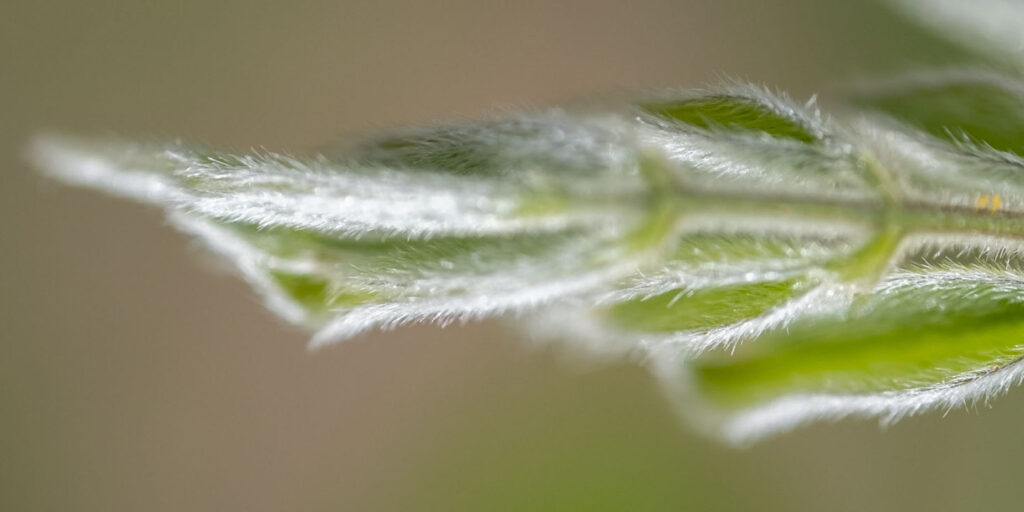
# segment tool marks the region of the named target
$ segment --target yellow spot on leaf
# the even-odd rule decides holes
[[[983,210],[987,208],[989,201],[989,195],[983,195],[977,198],[976,205],[975,204],[977,210]]]
[[[993,195],[983,195],[978,197],[975,204],[975,208],[979,211],[987,211],[993,214],[997,212],[1002,207],[1002,200],[1000,195],[997,194]]]

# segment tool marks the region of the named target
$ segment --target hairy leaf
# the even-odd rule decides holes
[[[1014,78],[993,73],[945,71],[862,87],[837,119],[760,87],[732,84],[706,91],[670,91],[603,108],[526,112],[477,121],[399,131],[304,157],[261,151],[239,154],[180,143],[135,143],[50,136],[37,139],[31,155],[42,168],[66,181],[111,191],[166,208],[174,223],[232,262],[275,312],[314,331],[314,345],[413,322],[445,323],[512,314],[536,337],[565,339],[584,351],[634,355],[653,369],[689,421],[729,441],[744,442],[818,418],[877,416],[885,420],[987,398],[1020,379],[1024,311],[1024,85]]]

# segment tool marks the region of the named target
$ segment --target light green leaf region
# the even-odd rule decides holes
[[[319,315],[323,315],[332,310],[356,306],[368,303],[374,299],[376,294],[370,291],[352,290],[345,290],[325,278],[313,275],[297,273],[291,273],[279,270],[267,270],[274,282],[289,297],[304,308]]]
[[[257,249],[282,259],[306,259],[328,268],[342,269],[371,278],[384,279],[390,276],[419,276],[442,273],[480,273],[512,268],[525,260],[537,258],[552,258],[554,251],[564,250],[566,246],[578,246],[588,243],[581,232],[531,234],[518,236],[458,237],[436,237],[425,239],[406,239],[387,237],[344,238],[319,234],[311,231],[280,228],[261,228],[246,224],[229,224],[228,228],[247,240]]]
[[[835,235],[829,237],[797,236],[753,234],[741,232],[729,233],[715,233],[701,232],[684,236],[679,241],[671,261],[691,266],[710,265],[720,266],[729,264],[736,265],[746,262],[757,261],[776,261],[790,266],[805,265],[812,261],[820,261],[849,248],[850,241]]]
[[[615,328],[638,332],[659,333],[707,330],[754,318],[813,288],[818,282],[807,275],[810,269],[819,268],[831,261],[843,258],[851,249],[851,241],[840,236],[823,237],[774,234],[696,232],[680,237],[665,264],[665,271],[635,283],[638,287],[635,295],[604,308],[602,314]],[[753,263],[768,273],[752,274],[748,270]],[[674,281],[679,283],[675,286],[665,285]]]
[[[594,238],[578,230],[559,233],[530,234],[512,237],[439,237],[413,240],[373,237],[356,239],[322,235],[312,231],[281,228],[260,228],[247,224],[235,223],[222,226],[251,247],[259,263],[286,296],[317,317],[329,316],[330,312],[370,304],[384,304],[417,299],[434,299],[492,293],[509,292],[516,287],[547,279],[557,279],[565,273],[597,267],[607,251],[615,251],[615,244]]]
[[[748,407],[790,394],[804,393],[837,395],[900,391],[939,385],[973,372],[990,372],[1024,355],[1024,303],[1013,287],[1021,284],[993,276],[993,281],[973,281],[966,278],[943,283],[883,284],[892,288],[861,300],[846,316],[805,319],[784,330],[770,333],[732,353],[715,352],[706,354],[689,363],[697,386],[706,398],[727,409]]]
[[[854,103],[867,110],[882,113],[947,142],[969,142],[1024,156],[1024,88],[1018,83],[986,73],[970,75],[965,73],[951,76],[943,80],[941,76],[931,79],[909,80],[905,83],[877,89],[854,98]]]
[[[817,135],[797,117],[759,101],[754,98],[734,95],[710,95],[681,101],[649,104],[643,105],[644,110],[663,118],[683,123],[706,130],[719,129],[771,135],[775,137],[790,139],[809,144],[814,143],[818,140]]]
[[[609,309],[608,314],[617,325],[630,329],[651,332],[668,332],[707,329],[724,326],[756,316],[796,295],[802,289],[800,281],[789,280],[785,281],[734,285],[694,290],[682,289],[673,290],[647,298],[638,298],[616,304]]]

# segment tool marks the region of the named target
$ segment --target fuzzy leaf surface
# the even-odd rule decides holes
[[[420,322],[446,323],[509,315],[536,339],[558,339],[591,354],[631,354],[651,367],[688,422],[732,442],[746,442],[816,419],[869,415],[887,421],[910,414],[987,399],[1022,378],[1024,317],[1024,84],[1004,74],[945,71],[897,79],[858,90],[840,119],[825,116],[811,102],[799,103],[763,88],[735,83],[708,90],[668,91],[617,104],[517,113],[491,119],[403,130],[302,157],[263,151],[234,153],[181,143],[146,143],[48,136],[35,141],[31,156],[44,170],[65,181],[117,193],[166,209],[174,224],[229,260],[276,313],[313,331],[314,346],[348,338],[370,330]]]

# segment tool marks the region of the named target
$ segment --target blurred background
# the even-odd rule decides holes
[[[654,86],[700,86],[726,75],[771,84],[802,100],[856,77],[958,59],[957,53],[874,2],[681,0],[531,2],[191,1],[6,1],[0,9],[0,448],[0,511],[411,510],[1003,510],[1019,500],[1018,462],[1023,459],[1024,390],[1014,390],[993,408],[915,417],[883,432],[872,421],[817,425],[739,451],[695,435],[678,422],[647,371],[627,362],[582,366],[556,347],[533,347],[495,323],[444,329],[422,327],[372,334],[312,354],[305,349],[306,335],[273,318],[243,282],[220,270],[183,236],[166,226],[160,211],[45,181],[23,162],[25,141],[40,130],[57,129],[74,133],[180,137],[239,150],[255,146],[298,153],[349,135],[395,126],[478,116],[502,107],[531,106]]]

